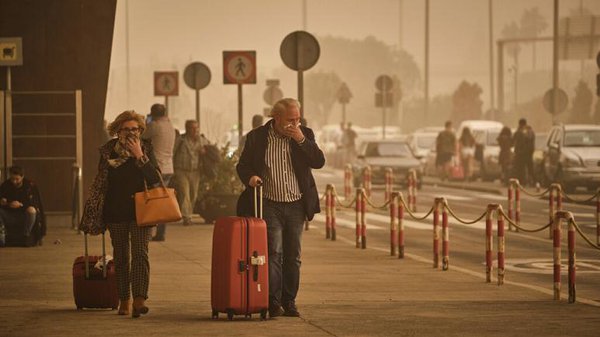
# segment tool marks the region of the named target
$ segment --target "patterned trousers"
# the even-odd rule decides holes
[[[152,227],[140,227],[134,222],[111,223],[107,225],[109,230],[113,249],[118,292],[120,300],[128,300],[133,292],[133,298],[138,297],[148,298],[149,277],[150,269],[148,254],[148,244],[151,237],[151,233]],[[130,261],[130,249],[131,251],[131,264]]]

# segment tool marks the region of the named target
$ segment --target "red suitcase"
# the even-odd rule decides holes
[[[267,316],[269,295],[268,282],[268,261],[267,230],[265,221],[258,217],[220,217],[216,222],[213,233],[212,263],[211,278],[211,294],[212,318],[217,319],[219,313],[226,313],[229,320],[233,319],[234,315],[244,315],[249,318],[254,313],[260,313],[260,317],[264,320]],[[259,213],[255,206],[255,215],[262,217],[262,205]],[[262,200],[262,190],[258,200]]]
[[[88,256],[88,242],[87,234],[84,235],[85,249],[85,255],[77,257],[73,265],[73,291],[76,306],[78,310],[85,308],[106,308],[117,309],[119,300],[117,290],[117,286],[114,262],[112,260],[106,263],[105,259],[106,255],[105,248],[105,237],[103,232],[102,237],[102,256]],[[102,269],[95,268],[94,266],[98,261],[102,261]]]

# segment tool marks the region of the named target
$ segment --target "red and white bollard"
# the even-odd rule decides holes
[[[497,208],[497,204],[489,204],[487,209],[486,220],[485,234],[486,238],[485,243],[486,277],[486,282],[491,284],[491,275],[493,268],[493,221],[493,213]]]
[[[553,231],[554,269],[553,277],[554,281],[554,300],[560,300],[561,296],[561,242],[562,220],[568,220],[568,277],[569,303],[574,303],[576,299],[575,283],[576,269],[575,240],[575,226],[573,214],[570,212],[559,210],[554,215],[552,226]]]
[[[440,237],[439,224],[439,206],[443,199],[444,198],[435,198],[434,204],[433,219],[433,268],[439,268],[439,241]]]
[[[365,189],[367,197],[371,197],[371,178],[372,174],[371,168],[370,166],[366,166],[363,171],[363,188]]]
[[[497,271],[498,277],[498,285],[504,285],[505,265],[505,226],[504,217],[500,211],[502,208],[499,204],[497,215],[497,240],[498,250],[497,255],[498,273]]]
[[[385,173],[385,201],[386,203],[390,199],[393,192],[393,170],[390,168],[386,168]]]
[[[331,196],[332,194],[330,207],[331,223],[331,239],[332,241],[336,241],[336,200],[337,194],[334,185],[331,185]]]
[[[405,246],[404,241],[404,225],[403,221],[404,217],[404,206],[403,197],[401,193],[398,193],[398,255],[399,259],[405,258],[404,257]]]
[[[344,196],[345,200],[349,200],[349,197],[350,199],[352,193],[353,177],[352,165],[351,164],[347,164],[345,168],[344,175]]]
[[[409,209],[413,212],[417,211],[416,205],[417,183],[417,175],[415,169],[410,169],[408,175],[407,179],[408,191],[408,205]]]
[[[551,184],[550,188],[549,197],[549,220],[553,222],[555,212],[562,210],[562,189],[560,184]],[[553,237],[553,231],[551,228],[549,231],[549,238],[552,239]]]
[[[520,227],[521,213],[521,197],[520,199],[521,192],[520,187],[519,187],[515,189],[515,224]],[[516,232],[520,232],[517,226],[515,229]]]
[[[362,189],[357,187],[356,192],[356,199],[355,203],[356,219],[355,236],[356,244],[356,248],[360,248],[361,246],[361,217],[362,193]]]
[[[391,195],[390,210],[390,255],[395,257],[397,246],[398,246],[397,241],[397,236],[398,220],[397,216],[398,206],[398,196],[396,192]]]
[[[561,232],[562,222],[563,216],[561,216],[560,212],[556,212],[551,226],[553,233],[553,263],[554,297],[555,300],[560,300],[561,296],[560,292],[561,290]]]
[[[568,252],[569,256],[568,261],[568,267],[569,289],[569,294],[568,303],[574,303],[576,298],[575,282],[576,274],[576,264],[575,241],[576,236],[575,233],[575,226],[573,216],[569,213],[570,215],[568,229]]]
[[[510,220],[514,220],[514,201],[513,197],[514,189],[518,180],[511,178],[510,180],[509,178],[508,189],[508,210],[507,208],[508,217]],[[511,231],[513,226],[509,222],[509,231]]]
[[[329,183],[326,188],[325,194],[326,216],[326,220],[325,224],[326,230],[326,239],[330,239],[331,237],[331,206],[330,208],[332,196],[331,190],[331,186]]]
[[[596,244],[599,245],[600,245],[600,188],[597,192],[596,197],[596,231],[597,235]]]
[[[365,190],[363,189],[362,188],[361,195],[362,193],[361,204],[361,246],[362,250],[367,248],[367,236],[366,215],[366,200],[367,198],[365,194]]]
[[[442,270],[448,270],[449,266],[449,233],[448,220],[447,203],[445,199],[443,199],[442,203],[442,239],[443,237],[442,246]]]

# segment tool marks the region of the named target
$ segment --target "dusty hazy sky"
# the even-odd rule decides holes
[[[261,112],[266,103],[261,100],[266,78],[272,78],[274,70],[283,67],[279,54],[280,41],[290,32],[303,29],[302,0],[118,0],[107,106],[107,120],[128,107],[146,113],[152,103],[162,99],[153,95],[152,70],[179,70],[181,74],[186,64],[197,60],[208,65],[212,73],[212,82],[201,94],[203,115],[211,119],[204,124],[222,128],[236,120],[237,96],[235,86],[222,84],[222,50],[257,50],[258,83],[244,87],[245,126],[253,113]],[[478,81],[483,88],[484,110],[489,106],[488,0],[430,0],[430,53],[431,95],[451,92],[461,80]],[[307,31],[318,36],[328,35],[360,39],[371,35],[395,47],[402,40],[402,47],[412,54],[422,71],[424,51],[424,0],[307,0]],[[494,0],[494,36],[498,37],[503,26],[514,20],[518,23],[524,10],[537,6],[551,24],[553,0]],[[194,92],[180,83],[180,96],[172,100],[172,110],[179,109],[176,123],[182,124],[183,120],[194,116]],[[561,0],[561,11],[563,15],[580,6],[580,2],[596,14],[600,14],[600,0]],[[126,6],[129,14],[130,95],[127,101],[126,68]],[[287,96],[296,96],[295,73],[290,70],[288,78],[281,78],[281,88]],[[550,46],[540,46],[539,68],[549,67],[551,61]],[[551,26],[541,35],[550,35],[552,30]],[[403,25],[400,37],[400,21]],[[402,3],[402,15],[399,7]]]

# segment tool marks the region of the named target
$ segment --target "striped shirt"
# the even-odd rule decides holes
[[[300,200],[302,196],[292,163],[290,142],[290,138],[277,134],[272,124],[270,125],[268,133],[268,139],[265,160],[264,198],[278,202],[291,202]]]

